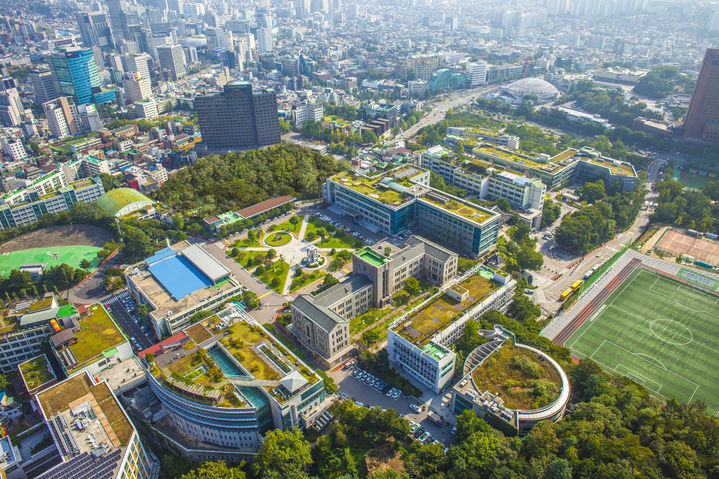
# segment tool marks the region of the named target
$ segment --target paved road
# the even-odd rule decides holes
[[[412,398],[401,397],[396,400],[390,398],[378,391],[353,377],[348,371],[341,371],[327,373],[335,380],[339,388],[339,392],[343,392],[356,401],[363,402],[367,407],[379,406],[386,409],[395,409],[398,413],[406,418],[419,424],[435,438],[447,446],[451,444],[453,439],[451,432],[452,423],[447,423],[439,426],[427,418],[427,411],[419,413],[414,413],[409,407],[409,405],[417,402]]]
[[[142,349],[143,350],[158,342],[154,337],[148,337],[135,322],[123,304],[122,299],[129,297],[129,293],[125,290],[104,301],[108,305],[113,317],[128,337],[134,337],[139,342]]]
[[[71,302],[77,304],[90,304],[103,301],[113,295],[106,291],[102,284],[104,277],[104,271],[108,268],[116,266],[114,260],[110,260],[95,272],[91,277],[87,279],[81,284],[62,294]]]

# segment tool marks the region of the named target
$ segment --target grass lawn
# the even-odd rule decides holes
[[[324,277],[324,272],[317,270],[309,272],[305,272],[299,277],[293,278],[291,283],[290,290],[291,293],[295,292],[320,279]]]
[[[350,249],[355,249],[363,247],[365,245],[362,241],[343,231],[338,231],[335,236],[327,237],[317,245],[321,248]]]
[[[313,233],[317,236],[317,230],[322,228],[329,232],[331,228],[334,228],[331,224],[326,222],[315,216],[310,215],[307,220],[307,225],[305,233],[305,239],[309,233]]]
[[[299,239],[299,233],[301,229],[302,225],[302,221],[294,225],[288,220],[282,223],[281,223],[276,226],[275,231],[286,231],[291,233],[294,237]]]
[[[50,372],[50,368],[48,363],[46,357],[42,355],[20,364],[20,370],[28,388],[31,389],[35,388],[55,378],[54,374]]]
[[[238,255],[232,258],[246,269],[251,270],[257,266],[257,264],[253,262],[250,266],[249,263],[254,260],[257,256],[266,255],[268,251],[240,251]]]
[[[390,312],[392,308],[388,307],[383,309],[371,308],[365,313],[350,320],[350,334],[354,334],[370,326],[378,320]]]
[[[619,285],[606,302],[597,309],[567,341],[566,346],[577,356],[590,357],[608,371],[628,377],[646,387],[653,395],[664,398],[674,397],[683,402],[703,400],[710,415],[719,413],[719,377],[716,372],[716,365],[719,361],[719,337],[715,332],[719,327],[719,310],[716,296],[682,283],[672,278],[642,268],[635,271]]]
[[[269,268],[270,269],[257,276],[261,281],[276,292],[280,294],[282,293],[289,269],[289,264],[283,260],[275,260]]]
[[[281,246],[286,244],[291,241],[292,237],[289,233],[281,232],[274,232],[267,235],[264,240],[266,244],[275,247]]]
[[[235,247],[259,247],[261,246],[258,240],[251,240],[248,238],[246,238],[241,240],[236,241],[230,245],[230,248]]]

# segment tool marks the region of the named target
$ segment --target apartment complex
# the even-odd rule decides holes
[[[467,321],[476,319],[493,308],[504,312],[512,301],[517,282],[509,276],[503,276],[487,268],[482,267],[476,271],[472,271],[455,281],[447,288],[442,289],[420,309],[412,312],[395,320],[388,330],[388,349],[390,364],[412,381],[437,393],[450,383],[454,373],[456,356],[450,346],[462,336]]]
[[[203,142],[210,148],[224,149],[258,147],[272,145],[280,142],[280,131],[276,95],[273,91],[253,91],[251,84],[244,82],[238,82],[225,85],[222,93],[211,95],[199,96],[194,99],[194,107],[197,113]]]
[[[139,263],[127,268],[124,273],[129,291],[137,301],[148,305],[151,310],[150,316],[157,338],[175,334],[187,326],[193,313],[204,310],[216,310],[229,299],[242,291],[241,285],[220,262],[207,252],[204,247],[184,241],[163,249]]]
[[[31,188],[27,188],[20,191],[7,194],[0,198],[0,229],[13,228],[27,225],[36,222],[44,215],[50,213],[57,213],[71,209],[77,202],[92,203],[104,194],[103,184],[99,177],[89,179],[84,179],[68,183],[54,191],[42,194]],[[63,176],[58,171],[57,176]]]
[[[95,479],[156,479],[160,465],[151,460],[141,441],[138,433],[115,395],[106,382],[97,382],[90,373],[82,373],[48,388],[34,397],[42,416],[50,431],[53,442],[61,457],[61,463],[38,476],[38,479],[73,478],[91,477]]]
[[[253,452],[261,445],[263,433],[273,429],[290,429],[296,426],[303,428],[310,426],[324,410],[325,393],[323,380],[305,363],[286,349],[279,341],[239,307],[233,304],[215,315],[190,326],[162,342],[140,353],[146,364],[148,382],[166,414],[165,418],[153,424],[154,428],[195,450],[204,449],[204,457],[236,461],[237,454]],[[187,444],[186,437],[192,437],[194,445]]]
[[[353,172],[344,172],[327,179],[323,187],[323,197],[333,210],[370,229],[395,235],[410,229],[416,233],[460,253],[475,257],[483,254],[495,244],[499,226],[499,216],[491,211],[429,187],[429,171],[416,167],[404,166],[376,177],[369,177]]]
[[[409,277],[425,278],[433,285],[442,286],[456,276],[458,255],[436,244],[417,236],[411,236],[405,247],[389,258],[367,247],[353,254],[353,277],[316,295],[299,295],[292,304],[292,323],[288,329],[325,369],[333,368],[348,358],[353,352],[349,331],[349,321],[373,307],[383,307],[391,301],[392,296],[402,288]]]

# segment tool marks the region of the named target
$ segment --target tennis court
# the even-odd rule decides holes
[[[576,356],[590,358],[607,370],[630,378],[643,385],[655,396],[666,398],[675,397],[681,402],[704,401],[708,414],[717,415],[719,411],[719,337],[716,332],[719,328],[719,296],[689,286],[669,277],[640,267],[632,273],[597,310],[565,343]]]
[[[73,246],[58,246],[42,248],[34,248],[21,250],[8,253],[0,253],[0,277],[7,277],[13,269],[18,269],[23,265],[28,264],[47,263],[47,267],[53,267],[59,264],[65,263],[77,269],[84,258],[93,263],[93,268],[97,266],[97,252],[102,249],[94,246],[77,245]]]

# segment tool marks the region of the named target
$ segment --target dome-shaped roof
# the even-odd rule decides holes
[[[559,95],[559,91],[554,86],[548,82],[539,78],[525,78],[516,81],[507,86],[507,90],[515,96],[521,98],[527,95],[536,95],[539,99],[544,101],[555,98]]]
[[[129,188],[117,188],[109,191],[102,195],[97,201],[98,206],[109,215],[119,217],[125,215],[154,204],[154,201],[144,195],[135,189]]]

